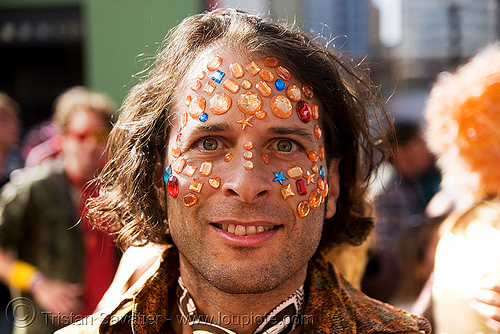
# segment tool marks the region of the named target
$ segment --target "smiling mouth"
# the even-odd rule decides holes
[[[247,236],[265,232],[268,231],[273,230],[279,227],[280,226],[247,226],[231,224],[218,224],[212,223],[213,226],[220,229],[238,236]]]

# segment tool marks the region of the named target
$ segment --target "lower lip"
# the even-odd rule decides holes
[[[224,230],[218,228],[212,225],[210,225],[217,235],[219,237],[228,244],[232,246],[243,247],[256,247],[261,245],[274,236],[281,228],[281,227],[276,228],[271,230],[258,233],[253,235],[243,236],[239,236]]]

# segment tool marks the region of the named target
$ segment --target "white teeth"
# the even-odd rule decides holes
[[[271,230],[273,228],[270,226],[248,226],[246,227],[242,225],[226,224],[221,224],[220,226],[222,230],[224,230],[228,232],[239,236],[243,236],[252,235],[260,233]]]

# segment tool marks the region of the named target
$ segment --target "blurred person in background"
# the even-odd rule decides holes
[[[23,167],[23,160],[20,153],[21,122],[20,117],[21,109],[18,103],[6,93],[0,91],[0,187],[7,183],[10,173],[14,170]],[[11,324],[6,317],[8,305],[10,301],[10,294],[7,286],[0,283],[0,333],[9,333],[11,330]]]
[[[394,302],[402,296],[397,296],[401,284],[414,274],[407,266],[400,250],[401,245],[406,239],[409,232],[427,235],[421,240],[427,244],[427,238],[432,238],[423,225],[425,210],[428,202],[439,189],[441,179],[440,172],[436,167],[434,157],[429,150],[425,141],[421,124],[413,120],[398,120],[394,126],[395,132],[394,136],[388,135],[391,154],[380,175],[377,176],[380,184],[373,192],[375,221],[374,238],[372,247],[370,251],[370,257],[362,283],[363,291],[372,297],[388,302]],[[419,249],[425,245],[418,245]]]
[[[430,148],[439,156],[438,163],[443,173],[443,188],[456,208],[444,222],[436,252],[433,284],[432,289],[433,313],[437,333],[471,334],[476,333],[500,333],[500,126],[500,44],[496,43],[487,47],[453,73],[446,72],[439,75],[430,93],[425,115],[428,123],[428,140]]]
[[[87,198],[97,196],[98,188],[87,184],[104,164],[103,151],[111,126],[111,120],[116,110],[111,100],[103,94],[91,91],[83,87],[74,87],[60,95],[55,103],[54,123],[58,126],[61,140],[61,153],[56,160],[34,167],[19,170],[12,174],[10,182],[5,185],[0,194],[0,279],[10,287],[13,295],[27,297],[17,301],[25,304],[17,308],[13,333],[51,333],[58,328],[92,313],[112,280],[119,259],[113,241],[110,236],[92,228],[87,220],[84,204]],[[18,313],[24,311],[25,315]]]

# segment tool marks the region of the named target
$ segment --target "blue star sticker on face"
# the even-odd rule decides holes
[[[286,180],[286,179],[283,174],[283,171],[282,171],[278,173],[274,172],[273,173],[275,177],[273,180],[273,181],[280,182],[281,185],[283,185],[283,181]]]

